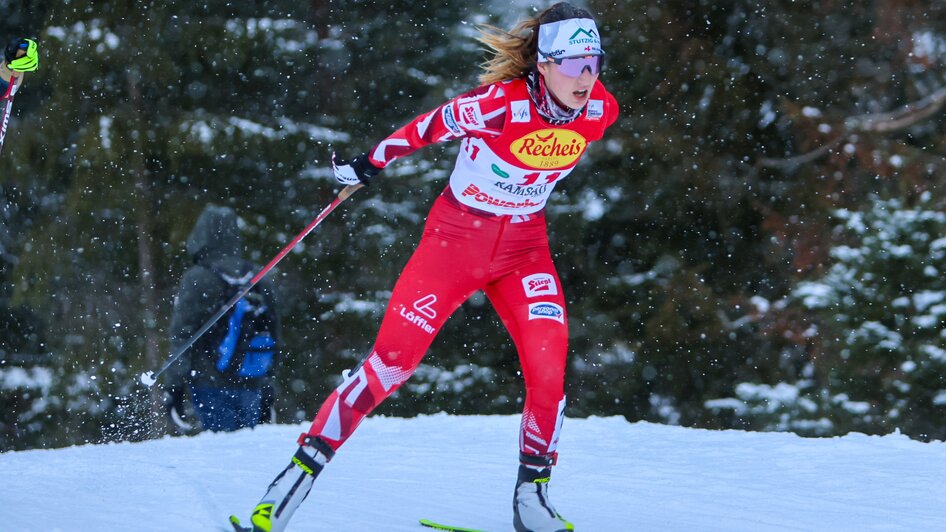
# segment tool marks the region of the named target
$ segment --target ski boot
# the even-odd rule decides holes
[[[565,532],[574,530],[574,525],[561,517],[551,504],[548,497],[548,483],[550,479],[551,467],[555,461],[555,454],[545,456],[520,453],[520,463],[517,484],[515,489],[513,501],[514,517],[514,527],[517,532]]]
[[[317,476],[334,455],[334,450],[320,438],[302,434],[299,440],[300,446],[293,457],[291,462],[270,484],[267,491],[254,510],[250,519],[250,526],[244,526],[236,516],[230,515],[230,522],[236,532],[281,532],[285,530],[289,520],[297,508],[307,496]]]

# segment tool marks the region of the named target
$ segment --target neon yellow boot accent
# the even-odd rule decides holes
[[[292,461],[293,463],[305,472],[310,475],[315,476],[316,474],[312,469],[296,456],[293,456]]]
[[[271,516],[275,505],[267,502],[258,504],[251,517],[251,522],[254,526],[254,530],[261,530],[265,532],[270,532],[272,528]]]

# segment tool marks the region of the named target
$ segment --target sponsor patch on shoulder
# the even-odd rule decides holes
[[[558,304],[547,302],[529,303],[529,320],[542,319],[548,319],[564,323],[564,310]]]
[[[545,273],[540,273],[527,276],[522,278],[522,282],[527,298],[559,294],[553,275]]]
[[[444,125],[456,136],[461,137],[464,135],[464,131],[458,125],[451,105],[443,105],[442,117]]]
[[[478,103],[474,102],[459,105],[459,112],[460,113],[459,120],[460,124],[466,128],[479,129],[483,128],[485,124],[484,123],[481,111]]]
[[[600,120],[603,116],[604,112],[603,107],[603,100],[589,100],[587,107],[586,118],[590,120]]]
[[[531,120],[530,103],[528,100],[515,100],[510,102],[512,116],[511,117],[511,122],[516,123],[526,123]]]

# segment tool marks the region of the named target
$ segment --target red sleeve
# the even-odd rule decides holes
[[[505,99],[502,83],[495,83],[474,89],[447,102],[435,109],[417,117],[382,141],[369,152],[370,162],[381,169],[397,158],[408,155],[420,148],[435,143],[471,136],[497,136],[501,133],[505,118]]]
[[[615,97],[609,92],[607,92],[607,102],[606,107],[608,110],[606,118],[606,129],[615,123],[619,115],[620,109]]]

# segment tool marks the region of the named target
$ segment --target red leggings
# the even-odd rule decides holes
[[[520,449],[523,453],[544,455],[555,453],[564,405],[564,377],[568,337],[564,299],[559,279],[550,256],[544,216],[540,214],[524,216],[494,216],[479,214],[445,195],[437,199],[429,215],[421,242],[396,283],[375,344],[366,362],[343,381],[322,405],[309,430],[309,435],[320,437],[336,449],[350,436],[362,419],[410,377],[448,317],[477,290],[484,291],[511,335],[519,355],[526,387],[526,397],[520,432]]]

